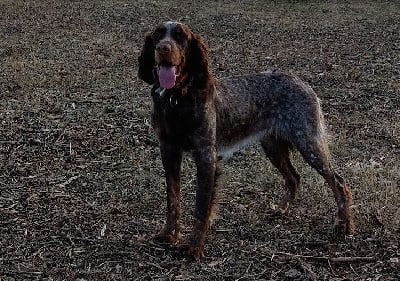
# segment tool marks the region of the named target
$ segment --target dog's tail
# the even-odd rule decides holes
[[[326,128],[323,114],[322,112],[319,98],[317,96],[317,105],[316,109],[317,109],[318,118],[316,121],[316,131],[315,140],[318,145],[320,148],[324,153],[329,161],[330,159],[330,153],[328,145],[329,139],[329,135]]]

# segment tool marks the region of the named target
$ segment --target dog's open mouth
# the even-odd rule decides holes
[[[158,65],[157,68],[157,73],[159,78],[160,86],[163,88],[169,89],[174,87],[175,86],[177,77],[180,75],[179,67],[174,65],[168,65],[164,64],[162,65]]]

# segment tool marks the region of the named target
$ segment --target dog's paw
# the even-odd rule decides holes
[[[280,204],[279,205],[280,211],[284,214],[289,214],[291,206],[292,206],[295,200],[295,194],[293,193],[287,192],[281,200]]]
[[[154,236],[154,240],[160,243],[171,244],[176,244],[178,241],[180,237],[180,234],[171,232],[169,231],[163,230],[158,233],[158,234]]]
[[[354,223],[352,219],[342,220],[336,218],[334,225],[334,229],[335,233],[339,233],[345,235],[353,235],[355,231],[355,227]]]
[[[182,244],[180,247],[181,250],[185,257],[189,260],[193,261],[197,261],[204,257],[204,248],[202,247],[196,247],[192,245],[188,244]]]

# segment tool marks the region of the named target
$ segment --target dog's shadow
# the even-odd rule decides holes
[[[159,253],[162,252],[162,256],[167,256],[174,260],[178,260],[182,261],[187,260],[187,256],[185,254],[186,250],[185,248],[185,244],[179,243],[172,244],[164,242],[158,241],[154,236],[148,243],[149,247],[153,249],[154,252],[157,252],[157,256],[160,256]]]

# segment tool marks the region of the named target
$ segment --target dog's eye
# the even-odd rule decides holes
[[[152,35],[154,41],[159,41],[162,37],[162,36],[161,32],[157,31],[153,33],[153,37]]]
[[[185,33],[180,29],[176,29],[174,33],[174,37],[176,41],[180,42],[184,42],[186,39]]]
[[[165,33],[165,32],[161,30],[157,30],[153,32],[152,37],[155,42],[156,42],[160,41],[163,37]]]

